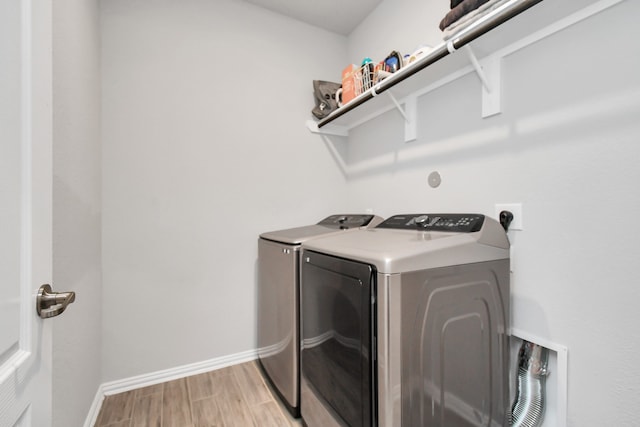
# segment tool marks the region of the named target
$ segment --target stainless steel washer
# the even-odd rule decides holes
[[[299,272],[301,244],[314,238],[335,234],[343,234],[379,224],[383,219],[373,215],[343,215],[339,214],[330,216],[313,225],[264,233],[260,235],[258,247],[258,348],[259,360],[264,372],[285,405],[295,418],[300,415],[299,357]]]
[[[301,353],[301,415],[307,427],[379,426],[492,427],[509,426],[508,337],[510,311],[509,244],[505,231],[497,221],[479,214],[414,214],[393,216],[374,228],[338,236],[321,237],[302,244],[301,283],[302,344]]]

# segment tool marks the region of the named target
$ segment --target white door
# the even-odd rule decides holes
[[[51,0],[0,0],[0,427],[11,426],[46,427],[51,425],[51,320],[42,320],[36,313],[35,303],[37,291],[41,284],[51,283],[51,149],[52,127],[51,83]]]

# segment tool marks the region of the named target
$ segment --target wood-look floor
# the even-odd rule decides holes
[[[102,405],[95,427],[244,427],[252,426],[269,427],[302,426],[301,421],[293,419],[266,384],[256,362],[248,362],[230,367],[106,397]]]

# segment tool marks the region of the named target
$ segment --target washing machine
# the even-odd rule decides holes
[[[440,427],[509,426],[508,339],[510,311],[509,244],[505,230],[497,221],[480,214],[411,214],[392,216],[374,228],[337,236],[323,237],[302,243],[301,286],[301,416],[308,427],[357,426],[412,427],[419,426]]]
[[[296,417],[300,416],[299,359],[299,280],[300,248],[302,243],[321,236],[344,234],[379,224],[384,219],[374,215],[335,214],[323,219],[316,224],[312,225],[264,233],[260,235],[258,245],[258,348],[259,363],[266,377],[292,415]]]

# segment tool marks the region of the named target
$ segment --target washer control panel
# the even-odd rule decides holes
[[[341,214],[339,215],[332,215],[318,222],[318,225],[334,228],[340,228],[345,229],[362,227],[368,225],[371,221],[375,215],[353,215],[347,214],[343,215]]]
[[[381,223],[375,228],[400,229],[410,230],[429,231],[461,232],[464,233],[476,232],[481,229],[484,222],[484,215],[478,214],[408,214],[404,215],[394,215]]]

